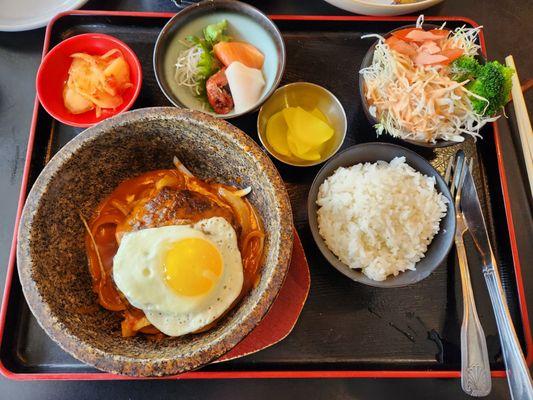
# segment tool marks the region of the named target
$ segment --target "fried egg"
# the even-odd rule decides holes
[[[179,336],[196,331],[210,324],[222,315],[238,297],[243,285],[243,267],[235,230],[224,218],[214,217],[189,225],[175,225],[146,229],[128,233],[123,236],[118,250],[113,261],[113,278],[117,287],[124,295],[131,305],[144,311],[147,318],[157,329],[170,336]]]

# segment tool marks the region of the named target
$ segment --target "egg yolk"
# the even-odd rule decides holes
[[[213,244],[206,240],[201,238],[187,238],[175,242],[166,254],[164,267],[165,281],[177,294],[185,296],[196,296],[208,293],[221,276],[223,269],[223,265],[222,258],[218,250]]]

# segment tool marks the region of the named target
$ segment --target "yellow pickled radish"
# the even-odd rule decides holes
[[[288,146],[287,141],[287,135],[288,127],[286,123],[285,119],[281,111],[271,116],[267,122],[266,133],[266,138],[268,142],[273,148],[276,152],[287,157],[292,156]]]
[[[329,125],[329,121],[326,115],[319,110],[318,108],[314,108],[310,113],[321,120]]]
[[[317,161],[321,159],[321,156],[319,152],[312,150],[299,156],[299,158],[309,161]]]
[[[287,142],[289,149],[293,155],[297,158],[304,160],[311,161],[318,161],[321,157],[320,153],[314,149],[306,146],[302,147],[300,143],[294,137],[289,130],[289,134],[287,136]]]
[[[310,150],[314,150],[314,147],[306,144],[297,139],[293,132],[289,129],[286,134],[287,138],[287,143],[289,143],[289,139],[290,140],[292,144],[292,149],[290,145],[289,148],[290,152],[291,150],[291,153],[297,156],[300,154],[306,153],[310,151]]]
[[[287,142],[289,150],[293,156],[297,157],[298,150],[297,150],[295,142],[293,138],[288,135],[287,136]]]
[[[283,114],[290,130],[294,136],[295,140],[312,147],[317,147],[329,140],[334,135],[334,130],[326,123],[316,116],[300,107],[288,107],[283,110]]]
[[[327,146],[326,142],[333,136],[334,132],[330,126],[327,116],[317,108],[307,111],[300,107],[287,107],[271,116],[267,122],[266,131],[266,140],[272,147],[275,152],[292,160],[318,161],[322,158],[322,154]]]

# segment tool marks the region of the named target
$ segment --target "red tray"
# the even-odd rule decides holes
[[[293,205],[296,226],[310,263],[313,285],[310,296],[299,322],[290,336],[274,347],[237,360],[213,364],[201,370],[179,375],[180,379],[215,378],[332,378],[355,377],[410,378],[459,377],[460,354],[457,350],[460,322],[453,318],[449,324],[440,324],[440,320],[449,318],[448,304],[456,303],[460,311],[461,294],[453,258],[423,282],[408,288],[381,290],[355,284],[334,271],[320,255],[309,233],[305,208],[308,187],[317,170],[312,168],[296,170],[277,164],[287,184]],[[328,87],[338,95],[348,114],[349,128],[344,147],[357,143],[376,140],[375,134],[363,115],[355,85],[355,75],[362,57],[371,43],[360,40],[362,33],[386,32],[403,24],[414,22],[415,17],[309,16],[271,15],[285,37],[288,55],[285,83],[298,80],[310,80]],[[500,143],[500,133],[497,124],[483,130],[485,139],[473,146],[476,165],[484,179],[483,196],[489,210],[489,225],[500,262],[502,278],[511,312],[529,364],[533,363],[532,340]],[[151,68],[151,53],[157,32],[173,14],[94,11],[71,11],[57,16],[47,27],[43,55],[53,45],[69,36],[92,30],[116,35],[132,47],[143,63],[145,81],[136,107],[168,104],[158,89]],[[11,379],[136,379],[103,373],[66,363],[54,370],[37,366],[16,366],[9,357],[17,343],[17,333],[21,330],[13,316],[17,302],[24,304],[15,270],[15,253],[16,243],[14,238],[7,273],[7,277],[0,317],[0,372]],[[30,134],[15,229],[17,231],[20,215],[28,189],[52,153],[79,131],[53,122],[36,101]],[[505,375],[499,349],[497,333],[483,280],[474,273],[472,278],[482,322],[489,339],[493,376],[500,377]],[[411,335],[407,330],[416,312],[426,322],[429,333],[436,331],[441,344],[449,352],[434,360],[424,332]],[[403,313],[399,305],[412,300],[415,293],[418,297],[431,299],[435,305],[413,306],[413,311]],[[255,115],[231,121],[255,138]],[[427,21],[478,26],[474,21],[461,17],[429,17]],[[440,152],[414,148],[437,167]],[[251,352],[256,348],[245,341],[237,356]],[[358,61],[347,70],[341,67],[351,56]],[[337,301],[344,296],[354,304]],[[485,54],[485,43],[481,33],[480,42]],[[348,77],[354,81],[354,87],[347,85]],[[506,218],[493,218],[504,213]],[[392,141],[381,136],[379,140]]]

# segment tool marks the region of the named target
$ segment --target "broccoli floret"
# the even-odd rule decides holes
[[[472,80],[476,78],[479,73],[481,67],[479,63],[474,57],[470,56],[465,56],[463,55],[452,62],[450,66],[450,73],[452,79],[458,82],[462,82],[466,80]]]
[[[512,77],[515,71],[512,68],[508,67],[503,67],[502,72],[502,73],[504,77],[504,91],[503,89],[504,97],[504,105],[508,102],[509,102],[511,98],[512,82]]]
[[[468,89],[475,94],[480,96],[489,101],[488,102],[475,98],[471,98],[474,110],[479,114],[488,116],[492,116],[499,112],[504,105],[509,101],[512,84],[511,78],[514,72],[513,69],[502,65],[497,61],[487,63],[480,68],[476,80],[468,84]]]

